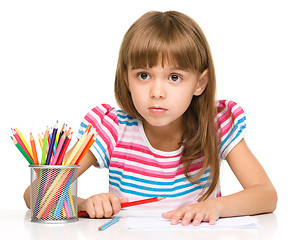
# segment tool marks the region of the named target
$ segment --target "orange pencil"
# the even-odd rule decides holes
[[[30,140],[32,151],[33,156],[33,160],[36,165],[39,165],[37,153],[35,143],[34,137],[33,136],[31,132],[30,134]]]
[[[88,151],[95,141],[96,140],[96,136],[94,135],[89,141],[82,152],[78,158],[75,163],[75,165],[78,165],[84,156]]]

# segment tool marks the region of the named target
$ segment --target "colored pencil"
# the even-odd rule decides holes
[[[40,145],[41,149],[43,149],[43,139],[40,134],[39,132],[38,134],[38,138]]]
[[[82,144],[85,140],[87,136],[88,135],[84,133],[80,139],[75,146],[73,150],[69,156],[65,163],[62,164],[64,165],[70,165],[74,157],[78,151]]]
[[[98,228],[99,231],[102,231],[106,229],[116,223],[120,220],[120,217],[116,217],[112,219],[106,223],[99,227]]]
[[[63,146],[65,139],[65,135],[63,134],[59,142],[57,147],[56,152],[51,163],[51,165],[55,165],[58,159],[59,155],[60,154],[63,147]]]
[[[57,121],[54,127],[51,140],[50,143],[50,145],[46,160],[46,163],[44,164],[49,165],[50,163],[52,154],[55,143],[55,140],[58,127],[58,121]]]
[[[95,141],[96,140],[96,136],[94,134],[93,136],[89,141],[83,150],[81,154],[75,163],[75,165],[78,165],[88,151]]]
[[[31,165],[34,165],[34,163],[28,155],[21,146],[16,140],[14,137],[12,137],[10,138],[14,141],[13,142],[18,149],[26,159]]]
[[[158,201],[165,199],[165,197],[153,197],[155,198],[151,198],[135,201],[131,202],[123,203],[121,205],[122,208],[134,206],[143,204],[150,203]]]
[[[32,161],[32,157],[29,153],[21,139],[15,130],[16,129],[12,129],[11,127],[12,133],[14,137],[21,147],[26,153],[29,157]]]
[[[166,198],[167,197],[153,197],[155,198],[151,198],[135,201],[125,203],[121,203],[121,208],[131,207],[133,206],[145,204],[154,202],[162,200]],[[84,216],[88,216],[88,213],[85,211],[79,211],[78,214],[79,217]]]
[[[49,204],[52,208],[54,206],[51,204],[53,200],[55,201],[59,196],[63,190],[65,186],[65,185],[68,180],[70,176],[69,172],[61,172],[63,173],[58,175],[62,175],[60,179],[58,179],[56,184],[55,185],[53,184],[50,186],[53,188],[51,192],[48,193],[48,198],[47,196],[46,200],[42,199],[42,203],[40,204],[43,204],[40,209],[36,217],[39,219],[42,217],[45,211],[49,211],[50,209],[48,208]],[[56,178],[54,181],[55,182]]]
[[[32,151],[32,150],[24,137],[20,130],[16,128],[16,133],[18,134],[24,145],[28,151],[31,157],[33,156]]]
[[[49,135],[48,126],[44,136],[43,145],[42,154],[41,165],[45,165],[46,161],[46,154],[48,139],[48,133]]]
[[[61,152],[56,163],[56,165],[62,165],[62,162],[68,147],[71,141],[72,135],[72,131],[67,138],[66,136],[65,144],[64,142],[64,147],[63,147]]]
[[[36,165],[39,165],[37,153],[36,148],[35,141],[33,136],[31,132],[30,135],[30,140],[33,157],[33,160]]]
[[[75,165],[77,160],[86,146],[87,144],[93,136],[93,134],[91,133],[89,133],[84,140],[80,146],[78,150],[73,158],[70,163],[70,165]]]

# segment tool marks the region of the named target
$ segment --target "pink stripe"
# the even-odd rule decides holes
[[[243,109],[241,107],[237,107],[233,112],[234,117],[235,119],[243,113],[244,113]]]
[[[91,110],[94,112],[102,119],[105,115],[107,116],[117,124],[118,124],[118,122],[117,115],[110,111],[113,109],[115,109],[110,106],[111,105],[105,104],[100,105],[106,109],[106,111],[105,111],[98,106],[97,106]]]
[[[112,120],[118,125],[118,121],[116,116],[114,114],[110,114],[110,112],[105,112],[97,106],[91,110],[97,115],[98,115],[101,121],[101,124],[105,126],[108,129],[115,140],[116,143],[117,141],[117,136],[118,134],[116,129],[114,128],[112,123],[111,123],[106,119],[107,117]]]
[[[220,114],[223,111],[225,111],[217,120],[219,126],[221,126],[226,122],[227,122],[225,126],[221,127],[221,137],[222,137],[229,132],[231,128],[233,123],[236,119],[239,116],[243,113],[244,113],[243,109],[234,102],[230,101],[226,106],[226,101],[219,101],[218,107],[223,107],[225,108],[216,114]]]
[[[114,168],[112,167],[118,168],[125,172],[128,172],[138,174],[144,176],[156,178],[168,179],[172,179],[175,177],[179,177],[179,175],[184,175],[184,167],[181,167],[176,170],[177,171],[169,172],[164,172],[152,170],[147,169],[135,166],[132,166],[127,164],[121,163],[112,158],[110,164],[110,168]],[[197,163],[192,164],[192,165],[189,170],[191,172],[200,169],[202,166],[203,162],[202,161]]]
[[[120,159],[124,159],[130,161],[128,162],[133,162],[143,164],[147,166],[152,166],[164,169],[175,168],[177,168],[180,164],[180,159],[175,160],[171,162],[162,162],[156,161],[150,158],[143,157],[140,155],[131,154],[127,152],[126,153],[117,151],[114,151],[113,155],[111,156]]]
[[[105,143],[108,149],[110,157],[111,155],[113,150],[113,146],[110,140],[110,139],[103,129],[102,129],[100,125],[93,116],[88,113],[85,117],[85,120],[89,122],[96,130],[98,135],[100,135],[100,136]]]
[[[118,148],[134,150],[135,151],[140,152],[154,156],[155,158],[159,158],[166,159],[171,157],[172,158],[180,157],[181,155],[181,153],[175,154],[177,155],[169,156],[165,156],[153,153],[154,152],[151,152],[149,148],[145,146],[142,145],[129,142],[121,142],[119,141],[116,146]]]

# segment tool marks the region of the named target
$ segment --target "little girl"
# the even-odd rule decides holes
[[[244,138],[246,126],[246,119],[242,108],[234,102],[225,100],[215,101],[215,72],[210,50],[206,39],[202,31],[195,21],[182,13],[172,11],[168,12],[148,12],[135,22],[125,34],[120,51],[115,80],[115,97],[122,110],[117,110],[107,104],[97,106],[87,113],[81,124],[78,139],[82,136],[88,124],[92,125],[98,133],[98,138],[84,158],[79,172],[79,176],[92,165],[109,168],[109,192],[95,195],[86,199],[78,198],[78,211],[87,211],[91,218],[110,217],[120,211],[121,203],[152,197],[167,197],[162,201],[142,206],[151,209],[165,209],[164,218],[171,219],[171,224],[176,224],[182,219],[181,225],[188,225],[191,221],[195,226],[204,221],[214,224],[219,217],[224,217],[273,212],[276,207],[277,199],[276,192],[265,171],[246,145]],[[219,181],[220,163],[225,158],[244,189],[243,191],[227,196],[221,196]],[[29,187],[25,193],[25,199],[29,207]]]

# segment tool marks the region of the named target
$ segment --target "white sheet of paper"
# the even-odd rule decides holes
[[[221,218],[217,220],[216,225],[211,225],[205,222],[201,223],[200,226],[194,226],[191,224],[188,226],[183,226],[179,223],[178,225],[171,225],[169,220],[163,219],[161,216],[161,212],[157,211],[153,212],[153,211],[132,210],[134,211],[127,211],[127,228],[130,229],[173,229],[177,228],[184,229],[243,229],[241,228],[248,229],[253,229],[258,228],[261,226],[257,223],[257,219],[249,216],[236,217],[226,218]]]

